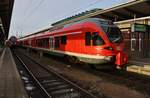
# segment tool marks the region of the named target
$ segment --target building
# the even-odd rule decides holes
[[[127,20],[116,22],[114,23],[117,24],[123,33],[124,39],[125,37],[126,47],[128,49],[126,49],[129,54],[129,57],[140,58],[145,58],[150,57],[150,17],[148,16],[149,17],[145,17],[133,19]]]

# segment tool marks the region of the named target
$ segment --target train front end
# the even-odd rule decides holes
[[[104,62],[112,62],[116,65],[118,66],[116,67],[124,67],[122,66],[128,63],[128,59],[127,54],[125,51],[125,44],[123,38],[122,33],[119,28],[115,25],[106,20],[107,21],[103,20],[98,20],[95,22],[98,27],[99,28],[100,28],[99,30],[97,29],[96,28],[97,32],[93,32],[92,35],[92,39],[95,44],[95,46],[93,46],[95,54],[95,55],[99,56],[103,56],[103,59],[99,60],[99,61],[103,63]]]
[[[128,60],[127,53],[125,51],[125,47],[124,38],[123,40],[122,32],[120,30],[117,26],[112,24],[107,24],[109,25],[101,25],[102,31],[106,37],[104,37],[104,39],[106,44],[103,49],[104,49],[103,52],[103,53],[101,52],[103,55],[112,56],[113,58],[114,59],[110,59],[118,66],[116,67],[123,67],[124,64],[127,64]]]
[[[108,38],[110,43],[108,43],[111,48],[112,46],[112,50],[115,55],[114,58],[115,56],[115,62],[114,63],[119,67],[121,67],[128,62],[127,53],[125,51],[125,44],[123,38],[122,33],[118,27],[114,25],[110,25],[105,28],[105,32]]]

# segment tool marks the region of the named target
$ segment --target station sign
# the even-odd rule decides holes
[[[135,23],[131,25],[131,32],[144,32],[142,33],[147,32],[148,32],[148,27],[150,26],[143,24],[139,24]]]

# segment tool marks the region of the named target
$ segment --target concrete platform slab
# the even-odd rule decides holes
[[[0,98],[28,98],[26,93],[22,82],[18,72],[13,58],[11,52],[9,48],[5,48],[0,58]]]
[[[140,74],[149,75],[150,77],[150,58],[146,58],[144,59],[134,59],[129,61],[129,66],[127,67],[127,71],[135,72]]]

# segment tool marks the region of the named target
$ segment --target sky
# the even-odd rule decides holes
[[[15,0],[12,16],[9,34],[9,38],[10,36],[14,36],[21,37],[30,34],[31,34],[37,31],[51,26],[51,24],[56,22],[62,19],[66,18],[84,11],[89,10],[96,8],[100,8],[105,9],[109,8],[113,6],[127,2],[131,1],[133,0]]]

